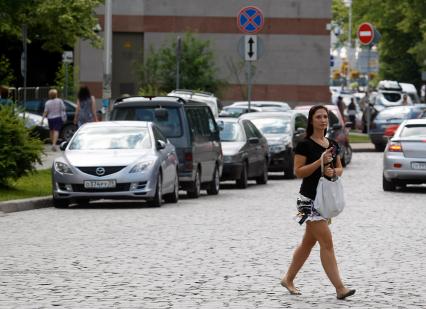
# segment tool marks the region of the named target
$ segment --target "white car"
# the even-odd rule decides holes
[[[392,138],[389,141],[384,152],[383,165],[383,191],[394,191],[397,186],[405,186],[408,184],[426,184],[426,119],[413,119],[402,122]]]
[[[291,109],[288,103],[284,102],[276,101],[251,101],[250,103],[250,107],[269,108],[274,108],[273,112],[274,111],[287,111],[291,110]],[[235,102],[229,106],[248,106],[248,101],[238,101],[240,102]]]
[[[193,91],[194,90],[177,89],[179,90],[174,90],[167,95],[170,96],[175,96],[180,97],[186,100],[192,100],[204,103],[210,107],[215,118],[217,118],[219,114],[219,102],[218,98],[211,93],[207,92]]]

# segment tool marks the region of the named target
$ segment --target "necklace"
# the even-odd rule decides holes
[[[324,148],[328,148],[329,144],[329,143],[328,139],[324,137],[320,139],[314,138],[313,136],[309,137],[315,142]]]

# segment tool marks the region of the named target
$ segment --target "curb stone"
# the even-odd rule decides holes
[[[2,202],[0,202],[0,212],[7,213],[22,211],[31,210],[40,208],[53,207],[51,195],[46,197],[30,198],[26,199],[14,200]]]

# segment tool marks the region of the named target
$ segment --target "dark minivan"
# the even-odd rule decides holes
[[[219,194],[220,179],[223,166],[223,157],[218,126],[210,109],[205,103],[174,97],[166,97],[132,97],[120,98],[115,101],[112,110],[110,120],[130,120],[151,121],[155,123],[175,147],[178,155],[179,167],[178,171],[180,188],[186,191],[189,197],[199,198],[201,189],[206,189],[209,195]]]

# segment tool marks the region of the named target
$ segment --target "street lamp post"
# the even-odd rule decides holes
[[[348,31],[348,49],[347,54],[348,62],[347,71],[346,82],[346,86],[349,87],[350,75],[351,64],[352,56],[352,42],[351,38],[352,34],[352,0],[344,0],[345,5],[349,8],[349,12]]]

